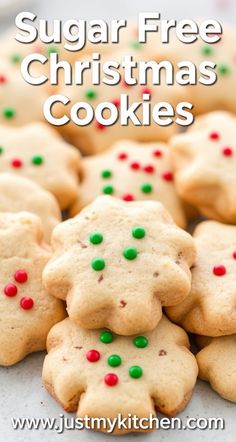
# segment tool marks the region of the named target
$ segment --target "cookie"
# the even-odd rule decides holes
[[[150,414],[155,416],[155,410],[170,416],[177,414],[185,407],[191,397],[198,371],[195,359],[188,349],[189,345],[187,334],[180,328],[174,325],[163,316],[162,320],[154,330],[141,336],[134,336],[124,337],[112,334],[109,330],[85,330],[77,326],[68,318],[53,327],[48,336],[47,343],[48,354],[45,359],[43,370],[43,381],[46,388],[60,403],[66,411],[76,412],[80,418],[87,416],[92,417],[115,418],[120,412],[123,418],[128,416],[135,415],[139,418],[149,418]],[[128,430],[120,429],[116,427],[114,433],[134,431],[143,431],[133,427]],[[107,431],[102,426],[101,431]]]
[[[55,227],[52,237],[52,245],[54,249],[54,256],[45,268],[43,275],[44,284],[49,293],[66,301],[69,315],[73,321],[82,327],[94,329],[106,327],[121,335],[127,335],[152,330],[162,317],[162,306],[175,305],[183,300],[190,290],[191,280],[190,268],[195,260],[195,251],[193,241],[190,235],[175,225],[171,217],[161,203],[152,201],[133,202],[127,203],[110,196],[100,196],[77,216]]]
[[[235,279],[236,265],[236,226],[231,226],[212,221],[206,221],[198,225],[194,233],[194,237],[197,250],[197,257],[196,262],[192,269],[192,285],[190,293],[182,303],[177,306],[168,308],[167,312],[170,319],[182,325],[187,331],[201,335],[214,336],[228,335],[236,333],[236,283]]]
[[[71,215],[73,216],[79,212],[81,208],[89,204],[99,195],[108,192],[114,196],[122,199],[127,202],[137,200],[156,200],[162,202],[169,211],[177,225],[184,228],[186,227],[186,220],[181,201],[176,193],[174,185],[174,176],[170,158],[170,151],[167,145],[163,143],[138,143],[127,140],[123,140],[116,143],[112,148],[101,154],[84,158],[82,162],[82,167],[83,171],[79,197],[77,202],[71,207]]]
[[[27,211],[38,215],[41,219],[43,227],[45,240],[49,243],[53,228],[61,221],[61,213],[57,202],[51,193],[46,191],[35,182],[26,178],[9,173],[0,173],[0,212],[14,212]]]
[[[197,69],[197,79],[199,80],[200,76],[206,79],[209,77],[209,72],[212,71],[217,74],[217,81],[213,84],[203,84],[199,83],[191,85],[185,85],[183,89],[187,89],[190,96],[190,101],[194,106],[193,111],[198,114],[219,110],[224,110],[236,113],[236,104],[234,94],[236,78],[235,50],[236,40],[236,30],[223,24],[223,33],[220,40],[216,43],[212,44],[205,43],[200,39],[190,44],[183,44],[172,35],[170,38],[169,44],[163,45],[162,51],[165,53],[165,58],[175,64],[185,61],[190,61],[196,65]],[[215,68],[208,68],[203,76],[199,68],[201,63],[208,61],[216,65]],[[155,58],[155,47],[153,44],[153,55]],[[189,80],[193,75],[193,71],[188,77]],[[160,56],[160,48],[158,50]]]
[[[9,128],[5,126],[0,126],[0,172],[10,172],[31,179],[53,194],[57,199],[61,209],[67,208],[78,196],[78,176],[80,168],[80,155],[77,149],[65,142],[54,129],[43,123],[35,123],[18,128],[12,128],[9,132]]]
[[[43,112],[43,106],[48,96],[48,93],[45,87],[37,86],[37,87],[29,84],[24,80],[19,69],[17,69],[2,58],[0,61],[0,124],[3,124],[7,126],[21,126],[25,124],[45,120]]]
[[[202,347],[204,347],[196,356],[199,368],[199,377],[203,380],[209,382],[211,386],[220,396],[229,401],[236,402],[236,373],[235,369],[236,363],[236,336],[235,334],[231,336],[224,336],[210,339],[205,337],[198,337],[197,342]]]
[[[0,365],[11,365],[19,361],[32,352],[40,351],[45,349],[47,335],[51,327],[57,322],[62,320],[65,316],[63,303],[47,294],[42,285],[42,270],[52,255],[42,241],[43,237],[42,224],[37,216],[27,212],[20,212],[16,214],[0,213],[0,255],[1,259],[0,300],[0,312],[1,316],[0,327]]]
[[[174,134],[178,132],[180,127],[175,121],[178,116],[177,114],[176,107],[180,102],[187,100],[187,92],[183,101],[183,88],[178,85],[166,86],[164,80],[159,86],[152,86],[151,74],[147,75],[147,84],[143,86],[138,84],[129,86],[124,80],[124,75],[123,71],[119,71],[121,75],[121,81],[116,85],[111,86],[103,83],[99,85],[93,85],[91,79],[91,71],[85,70],[83,78],[83,85],[64,86],[59,89],[59,93],[64,96],[69,98],[69,104],[65,105],[58,102],[53,105],[52,110],[53,117],[58,119],[65,116],[69,119],[68,123],[58,127],[62,134],[81,150],[85,154],[94,154],[104,151],[117,141],[124,139],[147,142],[152,141],[166,141]],[[120,106],[121,94],[128,94],[129,107],[134,103],[141,103],[135,112],[137,119],[142,123],[136,126],[129,118],[127,124],[121,125],[119,116],[114,124],[107,126],[100,123],[96,118],[89,124],[83,126],[76,124],[70,114],[72,107],[78,103],[83,102],[87,103],[95,109],[101,103],[106,102],[113,103],[120,113]],[[172,124],[164,125],[157,124],[151,116],[148,124],[144,123],[143,116],[145,113],[147,118],[148,111],[143,109],[143,94],[146,94],[149,99],[148,103],[144,101],[146,105],[150,102],[151,115],[153,108],[156,104],[162,102],[169,103],[173,108]],[[134,61],[148,61],[150,58],[148,48],[144,45],[136,45],[136,49],[128,46],[101,57],[101,64],[111,60],[120,64],[126,55],[133,56]],[[103,113],[104,118],[110,117],[110,112],[106,108]],[[86,112],[80,111],[80,118],[84,118]],[[139,77],[134,68],[133,73],[133,78]],[[162,121],[166,119],[166,115],[161,117]]]
[[[177,191],[182,198],[196,207],[201,214],[221,222],[234,224],[236,221],[236,179],[235,175],[236,159],[236,145],[235,141],[236,133],[236,117],[226,112],[213,112],[199,118],[190,130],[186,133],[172,138],[171,143],[175,173],[175,179]]]

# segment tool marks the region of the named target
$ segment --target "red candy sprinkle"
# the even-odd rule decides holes
[[[128,155],[125,153],[119,153],[118,156],[119,161],[120,160],[124,160],[128,158]]]
[[[215,266],[213,267],[213,271],[214,275],[218,276],[222,276],[226,274],[226,270],[225,266],[221,265],[217,266]]]
[[[219,133],[215,132],[211,132],[213,133],[210,133],[209,138],[210,136],[210,139],[214,140],[218,140],[220,138]]]
[[[106,128],[106,126],[105,126],[97,121],[96,121],[95,125],[96,129],[101,130],[107,129]]]
[[[120,105],[120,99],[118,98],[116,98],[112,100],[111,103],[113,104],[118,108]]]
[[[137,162],[133,162],[130,164],[130,168],[134,170],[136,170],[140,169],[140,164]]]
[[[236,260],[236,251],[234,251],[232,255],[235,260]]]
[[[16,296],[18,290],[15,284],[12,284],[11,283],[7,284],[4,288],[4,291],[5,295],[9,297],[13,297]]]
[[[126,82],[124,79],[121,81],[121,86],[125,88],[128,88],[132,86],[127,83]]]
[[[129,202],[130,201],[134,201],[134,196],[131,194],[124,194],[122,197],[123,200]]]
[[[148,165],[146,166],[145,166],[143,170],[147,173],[154,173],[155,169],[152,165]]]
[[[28,275],[26,271],[21,269],[15,272],[14,277],[15,281],[19,283],[25,283],[27,281],[28,277]]]
[[[7,82],[7,78],[3,75],[0,75],[0,83],[2,84]]]
[[[162,178],[167,181],[173,181],[173,173],[171,171],[167,171],[162,174]]]
[[[34,47],[34,52],[38,53],[42,53],[42,49],[43,50],[42,46],[41,46],[38,44],[37,43]]]
[[[161,150],[156,150],[153,152],[153,156],[157,157],[161,157],[163,153],[162,152]]]
[[[22,297],[20,301],[20,305],[22,309],[27,310],[31,309],[33,307],[34,303],[33,299],[29,297]]]
[[[232,148],[230,147],[225,147],[222,151],[223,155],[226,156],[232,156],[233,152]]]
[[[104,382],[109,386],[115,386],[118,382],[118,376],[116,374],[112,373],[107,373],[109,374],[106,374],[104,378]]]
[[[22,166],[23,164],[21,160],[16,158],[17,159],[13,159],[11,162],[12,167],[17,168],[23,167]]]
[[[93,349],[91,350],[90,350],[86,353],[86,357],[88,361],[92,363],[97,362],[100,358],[100,354],[97,350]]]
[[[144,88],[142,88],[141,93],[144,94],[150,94],[151,96],[152,90],[150,88],[146,87]]]

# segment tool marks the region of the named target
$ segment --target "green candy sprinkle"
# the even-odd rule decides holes
[[[104,259],[100,258],[94,258],[91,263],[92,268],[96,271],[100,271],[104,269],[105,267],[105,263]]]
[[[133,237],[137,239],[142,239],[144,237],[146,233],[144,228],[140,226],[136,226],[138,227],[133,228],[132,233]]]
[[[205,55],[212,55],[213,53],[213,48],[212,48],[208,45],[204,46],[202,48],[202,54]]]
[[[8,108],[3,109],[3,115],[6,119],[10,119],[14,117],[15,116],[15,112],[13,108],[8,107]]]
[[[106,194],[112,194],[114,191],[114,189],[112,185],[107,185],[103,187],[103,193]]]
[[[0,147],[0,153],[1,155],[4,151],[3,147],[1,145]]]
[[[145,348],[148,344],[148,339],[144,336],[138,336],[134,338],[133,342],[136,347],[141,348]]]
[[[137,50],[141,49],[142,45],[141,43],[137,41],[134,41],[130,43],[130,45],[133,49]]]
[[[139,366],[133,366],[129,368],[129,375],[133,378],[140,378],[142,376],[143,372],[142,368]]]
[[[102,343],[107,344],[111,343],[113,340],[113,334],[109,331],[103,331],[100,335],[100,340]]]
[[[223,75],[225,75],[229,73],[230,71],[229,65],[228,67],[226,64],[221,64],[219,65],[218,66],[218,72]]]
[[[12,53],[14,54],[11,54],[10,59],[12,63],[16,64],[20,62],[21,61],[21,57],[20,54],[16,53]]]
[[[97,95],[96,91],[92,89],[88,89],[85,93],[85,96],[86,98],[91,100],[96,98],[97,96]]]
[[[43,162],[43,157],[39,155],[35,155],[32,159],[32,163],[35,165],[41,165]]]
[[[112,176],[112,172],[110,170],[106,169],[102,171],[101,174],[102,178],[106,178],[104,179],[109,178]]]
[[[100,244],[103,240],[103,235],[99,232],[94,232],[90,234],[90,242],[93,244]]]
[[[54,46],[51,46],[47,48],[48,55],[49,54],[54,53],[58,53],[58,49]]]
[[[143,185],[142,183],[141,190],[143,193],[148,193],[152,192],[153,188],[151,184],[147,183],[144,183]]]
[[[107,361],[109,365],[113,367],[117,367],[117,366],[121,365],[121,357],[118,355],[114,355],[116,354],[109,356],[108,360]]]
[[[125,248],[123,252],[123,256],[128,260],[132,260],[136,258],[138,254],[137,250],[135,248],[131,247],[126,247],[128,248]]]

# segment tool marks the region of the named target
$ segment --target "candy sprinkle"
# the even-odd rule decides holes
[[[133,228],[132,233],[133,237],[137,239],[142,239],[144,237],[146,233],[144,228],[140,226],[136,226],[138,227]]]
[[[15,116],[15,112],[13,108],[7,107],[8,108],[4,108],[3,111],[3,115],[6,119],[10,119],[14,117]]]
[[[121,357],[118,355],[114,354],[114,355],[109,356],[107,361],[109,366],[116,367],[120,365],[121,365]]]
[[[95,245],[100,244],[103,240],[103,235],[99,232],[92,232],[90,235],[90,242]]]
[[[109,386],[115,386],[118,382],[118,376],[116,374],[112,373],[109,373],[105,375],[104,380],[105,384]]]
[[[140,188],[143,193],[151,193],[153,189],[153,186],[152,185],[148,183],[145,183],[141,185],[141,188]]]
[[[105,263],[104,259],[100,258],[94,258],[91,263],[91,267],[96,271],[100,271],[104,269],[105,267]]]
[[[39,155],[36,155],[32,157],[32,164],[36,165],[40,165],[43,164],[43,157]]]
[[[99,351],[95,350],[96,349],[92,349],[90,350],[86,353],[86,357],[88,361],[92,363],[96,362],[100,359],[100,355]]]
[[[148,339],[144,336],[138,336],[134,338],[133,342],[136,347],[141,348],[145,348],[148,344]]]
[[[137,257],[138,253],[136,249],[137,248],[132,247],[128,247],[126,248],[125,248],[123,252],[123,256],[128,260],[133,260]]]
[[[132,366],[131,368],[130,366],[129,373],[132,378],[140,378],[142,376],[143,372],[142,368],[139,366]]]
[[[100,341],[105,344],[108,344],[112,342],[113,340],[113,334],[109,331],[103,331],[102,333],[101,331],[100,337]]]

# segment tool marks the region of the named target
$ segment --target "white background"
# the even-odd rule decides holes
[[[0,440],[5,442],[52,441],[70,442],[79,441],[83,442],[94,441],[108,441],[111,436],[105,436],[101,434],[86,431],[78,432],[67,431],[61,435],[49,431],[12,431],[10,417],[30,416],[35,417],[56,417],[63,411],[44,390],[41,383],[41,371],[44,354],[36,354],[28,357],[20,363],[13,367],[0,369],[0,397],[1,401],[0,422]],[[160,12],[163,18],[192,18],[201,17],[216,18],[236,24],[236,0],[116,0],[40,0],[28,0],[27,10],[37,13],[40,18],[56,19],[79,18],[87,19],[94,18],[102,18],[102,19],[135,17],[139,12],[150,11]],[[161,431],[145,435],[131,435],[120,438],[112,437],[111,441],[135,441],[141,442],[145,440],[149,442],[160,441],[177,442],[181,440],[197,442],[200,438],[204,441],[220,441],[225,440],[229,442],[236,440],[236,405],[223,400],[205,383],[199,381],[191,402],[180,416],[186,419],[187,416],[194,417],[225,417],[226,430],[220,431]],[[12,9],[10,17],[7,13],[7,8],[1,9],[9,0],[0,0],[0,26],[2,31],[14,24],[14,13]],[[26,9],[25,0],[14,0],[18,5],[18,10]]]

